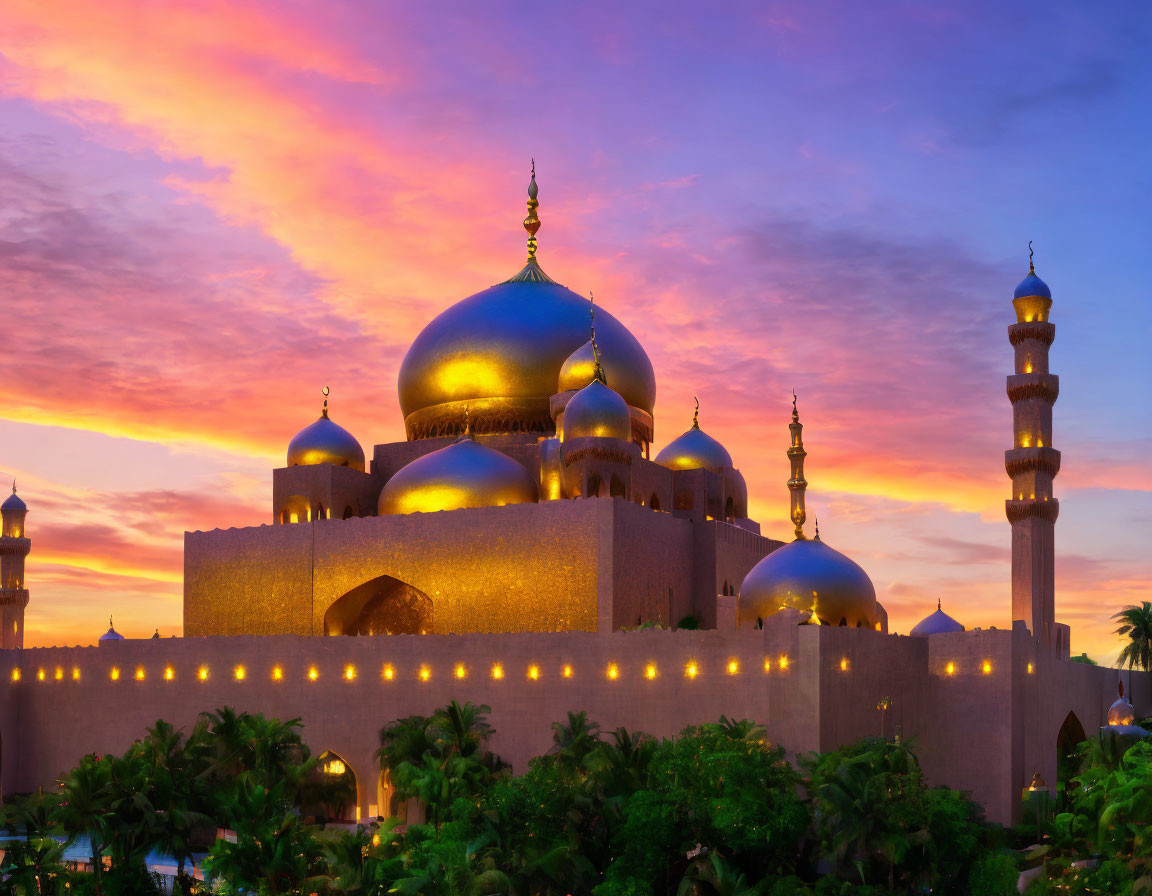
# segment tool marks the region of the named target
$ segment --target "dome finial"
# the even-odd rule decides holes
[[[938,611],[942,609],[941,605],[941,601],[940,597],[938,597],[937,606]]]
[[[694,416],[692,425],[692,429],[699,430],[699,425],[698,420],[700,404],[697,396],[694,396],[695,406]]]
[[[814,536],[814,540],[819,541],[820,539],[819,529],[818,522],[818,517],[814,517],[814,528],[815,532]]]
[[[1029,273],[1033,275],[1035,274],[1033,259],[1033,253],[1032,242],[1030,239],[1028,244],[1029,248],[1029,264],[1030,268]]]
[[[15,479],[13,479],[12,488],[12,493],[14,496],[17,492]]]
[[[595,310],[593,293],[590,291],[589,295],[590,299],[590,341],[592,348],[594,363],[594,370],[593,379],[599,381],[603,384],[607,385],[605,376],[602,365],[595,331],[594,320]]]
[[[797,405],[797,394],[794,388],[793,391],[793,399],[792,418],[793,422],[799,422],[798,412]]]
[[[795,530],[795,540],[805,540],[803,527],[806,520],[805,495],[807,484],[804,474],[804,462],[806,454],[802,438],[803,425],[799,421],[796,392],[793,388],[792,420],[789,425],[790,435],[790,445],[786,453],[790,464],[790,477],[787,484],[790,492],[790,501],[791,517]]]
[[[464,430],[462,435],[462,439],[476,441],[472,432],[471,413],[470,405],[465,404],[464,413],[465,417],[464,424]]]
[[[533,157],[531,161],[531,172],[527,204],[528,213],[522,224],[529,235],[527,242],[527,260],[529,264],[534,263],[537,247],[536,235],[541,225],[537,212],[538,204],[538,188],[535,178],[535,165]]]
[[[330,391],[329,387],[326,384],[322,389],[322,393],[324,397],[322,409],[322,418],[327,419],[328,417],[328,398]]]

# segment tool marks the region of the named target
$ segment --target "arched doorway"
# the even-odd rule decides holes
[[[626,497],[625,485],[617,475],[612,475],[610,482],[610,497]]]
[[[1064,799],[1072,778],[1079,772],[1080,758],[1077,752],[1078,745],[1087,739],[1084,728],[1074,712],[1069,712],[1061,726],[1057,736],[1057,800],[1059,805]]]
[[[355,773],[342,757],[331,751],[324,751],[318,758],[317,762],[309,776],[301,799],[301,811],[303,815],[335,822],[357,822],[357,781]]]
[[[324,616],[324,634],[330,635],[430,634],[434,632],[432,600],[421,591],[391,576],[380,576],[352,589],[330,605]]]

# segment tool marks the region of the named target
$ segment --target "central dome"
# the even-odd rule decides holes
[[[492,287],[453,305],[430,322],[415,339],[399,368],[399,398],[409,439],[451,434],[463,431],[466,408],[475,432],[550,432],[554,426],[549,407],[563,364],[588,338],[588,300],[550,280],[514,279]],[[597,338],[601,348],[606,377],[626,403],[651,415],[655,400],[655,379],[651,362],[637,339],[615,317],[600,309],[597,318]]]
[[[539,226],[537,191],[534,170],[528,191],[528,261],[522,270],[510,279],[456,303],[433,319],[414,340],[401,365],[398,380],[399,400],[409,440],[463,433],[467,415],[474,433],[553,432],[555,426],[550,407],[564,362],[589,339],[589,301],[547,277],[535,257]],[[607,381],[628,405],[647,415],[648,430],[655,401],[655,378],[651,362],[636,338],[615,317],[600,309],[597,321],[597,335]]]

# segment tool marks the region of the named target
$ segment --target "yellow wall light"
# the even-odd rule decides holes
[[[986,659],[982,664],[982,670],[983,674],[990,674],[992,671],[992,665],[991,661]]]
[[[118,667],[112,667],[109,674],[110,680],[114,681],[118,681],[120,677],[120,671]]]
[[[356,677],[356,671],[355,666],[351,664],[346,664],[343,671],[343,676],[346,681],[353,681]]]
[[[504,678],[504,671],[502,666],[499,662],[492,666],[491,673],[491,677],[495,680],[500,680]]]
[[[391,664],[385,664],[382,670],[382,676],[384,680],[389,681],[393,680],[395,675],[394,669]]]
[[[527,676],[530,680],[535,681],[539,680],[540,671],[538,665],[534,664],[530,664],[527,670]]]
[[[307,674],[308,680],[312,681],[316,681],[319,677],[319,673],[317,667],[313,665],[308,668]]]
[[[465,679],[467,675],[467,670],[464,664],[457,663],[454,668],[454,675],[459,680]]]
[[[198,668],[197,673],[197,677],[199,681],[207,681],[209,676],[209,671],[208,667],[203,665]]]
[[[650,680],[657,678],[657,668],[655,664],[650,663],[645,666],[645,677]]]
[[[616,680],[619,676],[619,669],[617,663],[610,663],[607,668],[606,673],[608,680]]]
[[[739,665],[738,661],[734,659],[730,659],[727,664],[726,669],[728,675],[737,675],[739,671]]]
[[[685,667],[684,673],[686,678],[693,679],[698,676],[699,670],[698,664],[694,661],[689,661]]]
[[[283,671],[281,666],[275,665],[272,670],[271,677],[273,681],[279,681],[283,680]]]
[[[429,681],[431,676],[431,669],[425,665],[420,667],[418,674],[420,681],[425,682]]]
[[[562,668],[562,677],[570,679],[573,675],[573,667],[569,664],[565,664]]]
[[[246,677],[246,668],[242,665],[236,665],[233,671],[233,676],[236,681],[243,681]]]
[[[173,667],[169,665],[165,667],[163,674],[163,679],[166,681],[171,681],[175,678],[174,671]]]

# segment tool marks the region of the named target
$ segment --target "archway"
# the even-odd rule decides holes
[[[615,497],[625,497],[625,486],[618,476],[612,475],[610,483],[610,496]]]
[[[660,501],[658,495],[653,492],[649,500],[649,508],[655,511],[660,511],[661,509]]]
[[[350,505],[345,508],[342,519],[347,519],[351,518],[355,515],[353,509]]]
[[[735,518],[734,505],[733,497],[729,496],[726,501],[725,508],[725,520],[729,523],[733,523]]]
[[[357,781],[355,773],[342,757],[331,751],[323,751],[306,782],[301,801],[301,814],[337,822],[355,822],[357,809]]]
[[[300,495],[290,495],[283,506],[281,516],[282,522],[289,523],[308,522],[311,518],[311,507],[307,498]]]
[[[1079,772],[1080,758],[1077,752],[1078,745],[1087,739],[1084,728],[1074,712],[1069,712],[1061,726],[1057,736],[1057,799],[1062,801],[1072,778]]]
[[[585,497],[598,497],[601,490],[601,481],[598,475],[593,474],[588,477],[585,484],[584,493]]]
[[[431,634],[434,630],[432,601],[425,593],[397,579],[384,575],[371,580],[351,590],[330,605],[324,616],[324,634],[331,635]]]

